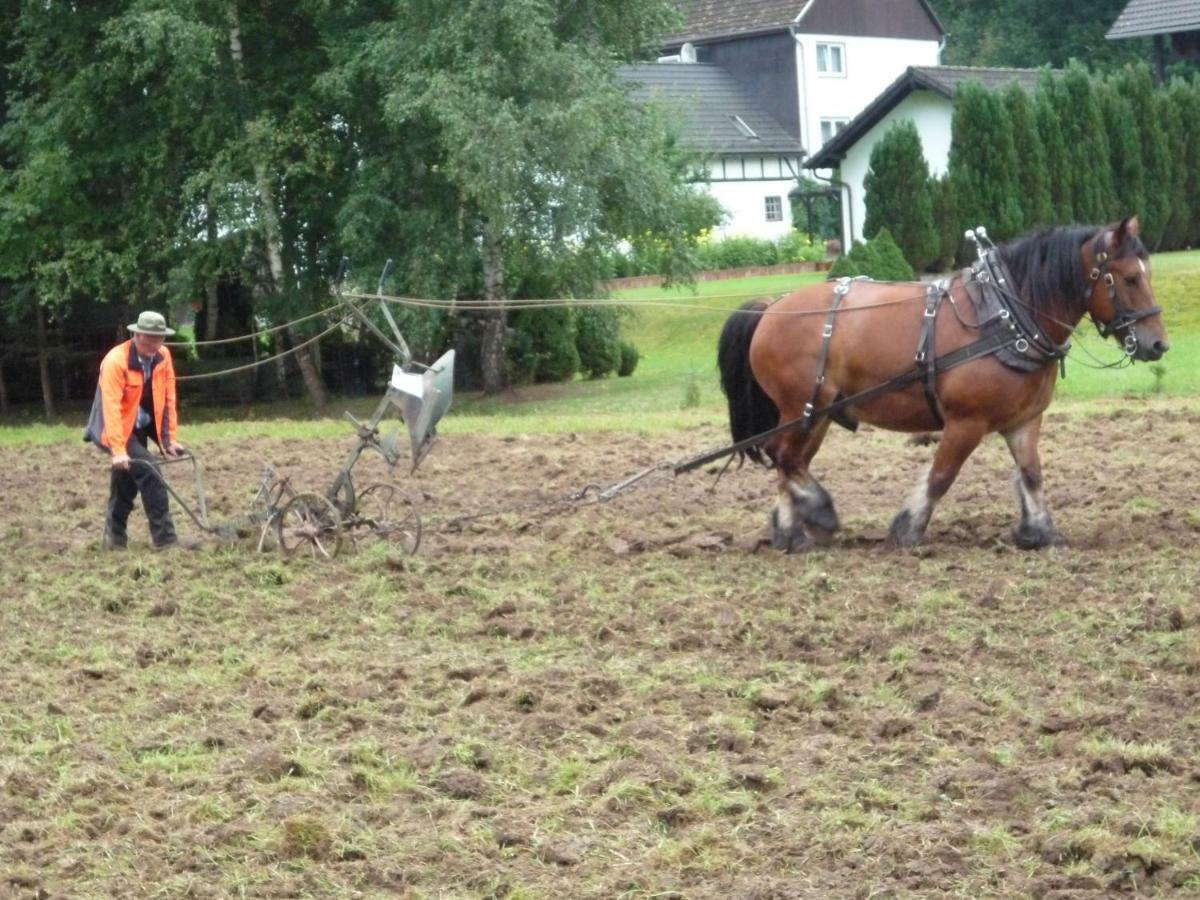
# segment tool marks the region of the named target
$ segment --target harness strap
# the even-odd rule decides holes
[[[949,288],[946,282],[940,281],[928,287],[920,337],[915,358],[916,367],[923,375],[923,391],[925,398],[938,429],[944,426],[936,391],[937,363],[935,340],[936,336],[936,321],[942,299]]]
[[[1103,279],[1111,303],[1114,309],[1114,318],[1108,323],[1101,323],[1092,316],[1098,331],[1103,338],[1107,338],[1121,329],[1131,326],[1141,320],[1162,312],[1162,307],[1156,305],[1140,310],[1129,309],[1121,301],[1117,293],[1113,274],[1108,270],[1110,261],[1107,251],[1099,251],[1096,255],[1096,264],[1089,275],[1092,281]],[[1123,341],[1126,353],[1131,356],[1137,351],[1137,336],[1130,330]]]
[[[825,380],[825,373],[834,326],[839,308],[850,290],[851,279],[847,276],[838,280],[822,333],[822,343],[818,358],[813,390],[810,402],[806,404],[802,418],[806,423],[803,427],[810,428],[814,419],[816,408]]]
[[[908,386],[925,377],[925,372],[915,367],[890,380],[858,393],[838,400],[828,406],[813,412],[811,418],[803,416],[780,424],[768,430],[717,450],[708,452],[675,465],[671,471],[676,475],[683,474],[722,458],[759,445],[778,434],[800,427],[810,428],[813,420],[823,417],[837,415],[850,406],[867,402],[879,396]],[[1014,344],[1016,340],[1008,328],[1002,325],[991,325],[978,340],[934,360],[933,367],[937,374],[997,352],[1001,348]]]

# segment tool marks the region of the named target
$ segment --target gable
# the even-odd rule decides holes
[[[794,29],[798,33],[940,41],[945,32],[926,0],[813,0],[806,7]]]
[[[978,81],[991,90],[1002,89],[1015,80],[1027,90],[1035,89],[1042,74],[1041,70],[1028,69],[936,66],[914,67],[908,69],[830,141],[804,163],[806,168],[834,168],[844,159],[848,150],[867,134],[899,104],[915,91],[922,90],[939,95],[948,101],[952,99],[959,83],[969,80]]]

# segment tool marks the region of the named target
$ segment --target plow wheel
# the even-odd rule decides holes
[[[416,505],[404,491],[389,483],[376,483],[366,488],[357,498],[357,511],[359,520],[371,536],[396,548],[407,554],[415,554],[421,541],[421,521]]]
[[[315,559],[331,559],[337,555],[341,544],[341,519],[334,505],[325,497],[317,494],[305,493],[291,498],[281,510],[275,524],[276,535],[280,550],[287,556],[308,555]]]

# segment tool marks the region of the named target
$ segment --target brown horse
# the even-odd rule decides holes
[[[830,495],[808,471],[832,420],[854,429],[859,421],[899,432],[943,431],[932,464],[890,526],[889,544],[908,547],[922,540],[934,507],[952,485],[965,461],[988,433],[1001,432],[1014,458],[1021,519],[1013,538],[1022,549],[1062,543],[1042,493],[1042,470],[1037,448],[1043,413],[1053,397],[1058,366],[1074,328],[1088,312],[1104,335],[1116,335],[1135,360],[1157,360],[1169,349],[1160,309],[1155,304],[1146,249],[1139,238],[1136,217],[1102,228],[1063,227],[1036,233],[995,248],[950,282],[932,287],[918,283],[841,282],[807,286],[773,303],[749,302],[725,324],[719,343],[719,362],[734,440],[745,440],[793,419],[798,425],[775,433],[744,454],[778,470],[779,499],[771,518],[773,546],[791,552],[810,543],[827,543],[839,524]],[[909,372],[893,389],[871,390]]]

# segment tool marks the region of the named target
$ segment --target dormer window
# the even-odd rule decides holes
[[[845,76],[845,45],[838,43],[817,43],[816,51],[817,70],[819,74],[827,76]]]
[[[742,136],[754,140],[760,140],[757,134],[739,115],[730,115],[729,117],[735,127]]]

